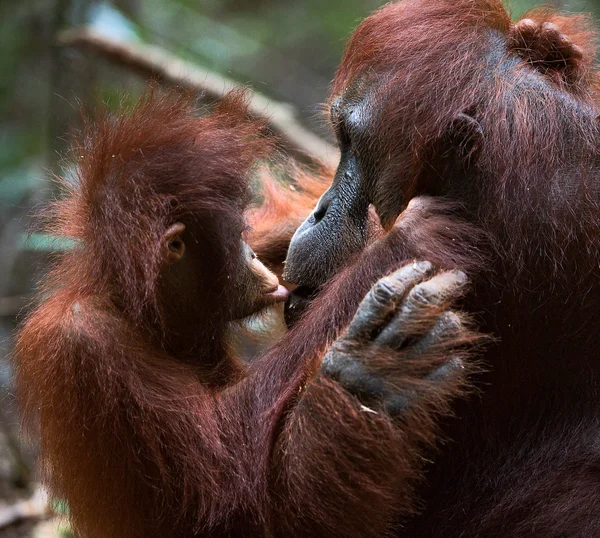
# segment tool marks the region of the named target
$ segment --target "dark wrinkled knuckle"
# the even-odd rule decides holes
[[[572,40],[570,37],[564,34],[560,34],[557,38],[557,43],[558,47],[565,49],[569,49],[573,46]]]
[[[395,271],[389,278],[393,279],[398,285],[404,288],[407,282],[419,280],[433,272],[433,265],[427,261],[414,261],[409,264],[403,266]]]
[[[555,35],[559,35],[560,31],[557,25],[551,22],[546,22],[542,23],[541,28],[542,32],[543,32],[549,36]]]
[[[340,370],[338,381],[343,387],[355,394],[361,393],[363,386],[369,382],[369,375],[362,363],[356,360],[351,360],[344,363],[343,367]]]
[[[456,270],[457,271],[450,271],[442,273],[435,278],[435,285],[447,292],[459,293],[468,285],[468,277],[464,272]]]
[[[335,354],[330,352],[325,355],[322,361],[321,366],[321,370],[322,374],[329,378],[336,379],[339,377],[340,367],[340,362]]]
[[[529,38],[535,34],[539,26],[536,22],[529,18],[525,18],[515,24],[515,30],[524,37],[528,37]]]
[[[411,266],[414,270],[422,274],[426,274],[432,271],[433,269],[433,265],[431,262],[427,261],[415,261]]]
[[[421,305],[426,306],[431,304],[437,295],[435,289],[430,286],[418,285],[410,292],[409,297],[409,302],[417,306]]]
[[[353,319],[348,328],[347,333],[350,333],[358,330],[374,316],[369,305],[367,304],[362,304],[357,311]]]
[[[583,58],[584,54],[583,50],[580,46],[571,44],[571,50],[570,48],[571,56],[574,59],[579,59]]]
[[[537,24],[533,19],[529,18],[524,18],[516,23],[516,26],[521,29],[528,28],[533,29],[537,28]]]
[[[457,357],[452,357],[426,377],[429,382],[436,383],[441,383],[453,381],[454,382],[459,381],[463,376],[465,368],[463,361]]]
[[[389,302],[392,298],[396,296],[397,292],[390,280],[386,278],[381,280],[375,284],[371,291],[372,298],[376,301],[383,304]]]
[[[469,280],[469,279],[466,273],[460,270],[455,270],[452,272],[454,276],[456,281],[460,284],[467,284]]]
[[[360,365],[355,365],[343,371],[337,381],[345,390],[360,400],[363,404],[371,405],[378,402],[382,402],[386,393],[386,385],[384,379],[367,371]]]
[[[397,417],[407,412],[415,396],[408,393],[399,392],[397,393],[386,397],[383,403],[383,408],[386,413],[387,414],[392,417]]]
[[[448,330],[460,330],[462,326],[462,321],[460,317],[455,312],[449,311],[443,313],[441,317],[441,322],[444,328]]]

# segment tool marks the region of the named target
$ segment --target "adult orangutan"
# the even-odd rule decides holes
[[[378,282],[357,310],[360,301],[380,276],[381,264],[372,269],[372,259],[388,258],[386,274],[398,268],[384,241],[316,302],[311,313],[271,350],[247,367],[231,350],[229,336],[237,321],[285,298],[286,292],[243,240],[247,232],[243,213],[249,199],[248,183],[256,158],[268,156],[269,143],[261,134],[262,124],[249,120],[242,100],[232,96],[206,117],[197,118],[191,100],[149,93],[129,114],[105,115],[88,127],[74,154],[79,164],[75,183],[64,182],[66,197],[56,204],[49,232],[76,239],[78,246],[60,258],[43,287],[40,302],[20,330],[16,347],[17,387],[29,432],[39,434],[43,478],[54,496],[67,500],[75,533],[85,538],[130,538],[224,536],[381,536],[398,513],[414,509],[411,492],[429,449],[435,445],[438,416],[447,412],[452,397],[463,393],[471,363],[465,359],[478,336],[464,325],[461,316],[446,310],[465,286],[464,273],[452,270],[437,274],[430,262],[411,263]],[[474,256],[462,245],[457,248],[457,266],[469,268]],[[440,252],[452,246],[447,234],[437,238]],[[447,221],[454,234],[468,233],[465,228]],[[359,359],[369,360],[369,369],[362,368]]]
[[[450,440],[431,462],[418,493],[420,513],[398,518],[397,536],[417,537],[577,537],[600,536],[600,316],[600,144],[598,71],[592,67],[594,35],[582,16],[561,16],[551,11],[537,11],[514,25],[499,0],[408,0],[387,5],[365,20],[352,35],[334,81],[330,103],[332,123],[340,143],[341,159],[333,184],[291,241],[284,278],[314,291],[363,248],[369,203],[373,205],[388,229],[413,197],[422,208],[423,218],[412,227],[392,228],[386,240],[398,258],[435,260],[442,268],[456,263],[451,253],[439,253],[431,237],[445,231],[437,225],[433,201],[453,203],[451,214],[482,232],[476,255],[487,254],[492,261],[486,270],[466,271],[475,284],[464,304],[498,340],[485,354],[484,373],[477,377],[478,397],[454,404],[455,417],[444,421],[443,434]],[[451,237],[456,243],[473,242],[469,231]]]

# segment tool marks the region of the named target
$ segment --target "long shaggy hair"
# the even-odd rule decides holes
[[[600,167],[599,76],[593,65],[596,36],[586,15],[562,16],[548,9],[539,9],[524,16],[539,22],[554,22],[580,49],[582,55],[567,74],[560,60],[550,64],[536,59],[535,52],[510,38],[514,25],[500,0],[414,0],[388,4],[361,23],[350,39],[332,87],[333,98],[359,79],[377,80],[376,98],[383,107],[372,127],[378,134],[377,143],[384,141],[388,161],[381,166],[375,203],[384,224],[394,218],[395,186],[401,177],[409,189],[429,176],[442,178],[446,171],[438,165],[440,142],[448,135],[459,113],[473,114],[482,127],[481,149],[471,164],[477,175],[469,186],[480,223],[502,241],[502,253],[509,256],[514,268],[522,268],[532,256],[540,258],[548,271],[563,272],[566,261],[576,253],[590,271],[600,251],[598,179]],[[526,241],[534,234],[536,242]]]

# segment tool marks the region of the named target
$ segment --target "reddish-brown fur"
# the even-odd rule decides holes
[[[281,278],[290,240],[298,227],[309,215],[321,196],[330,185],[335,171],[324,165],[314,173],[302,168],[292,162],[288,162],[283,165],[273,163],[271,167],[260,169],[258,191],[260,202],[252,205],[247,212],[248,229],[247,240],[262,261]],[[369,243],[384,235],[376,212],[371,209],[369,217]],[[283,182],[274,176],[281,175],[287,178],[287,182]],[[285,286],[294,287],[283,280]]]
[[[285,184],[275,178],[272,169],[263,169],[259,177],[261,202],[253,207],[247,212],[247,220],[250,227],[248,234],[248,241],[261,260],[267,264],[276,274],[281,275],[283,271],[283,262],[287,254],[287,248],[296,229],[310,213],[320,197],[330,184],[333,171],[324,167],[315,175],[296,167],[291,163],[284,169],[274,169],[281,174],[289,176],[291,171],[294,182]]]
[[[456,406],[458,420],[447,420],[443,431],[451,440],[430,466],[420,493],[422,513],[402,520],[397,536],[424,537],[508,536],[512,537],[551,536],[587,537],[600,535],[600,407],[598,402],[600,331],[598,308],[600,304],[600,147],[598,71],[591,66],[595,37],[584,17],[559,16],[547,10],[530,14],[535,23],[556,22],[578,48],[569,61],[549,62],[538,41],[520,42],[506,11],[499,0],[409,0],[388,5],[364,21],[351,38],[333,85],[333,99],[364,75],[376,93],[376,125],[369,125],[369,133],[376,132],[378,163],[374,205],[387,226],[413,195],[427,193],[463,203],[465,218],[482,231],[486,241],[479,245],[494,258],[488,271],[472,274],[476,285],[466,304],[480,315],[484,328],[500,338],[485,356],[489,371],[478,380],[482,396]],[[448,151],[448,135],[459,113],[473,114],[482,128],[480,147],[464,162]],[[402,250],[409,257],[437,258],[443,268],[448,262],[432,237],[437,228],[430,228],[415,244],[404,243]],[[472,241],[469,229],[455,241]]]
[[[260,125],[244,121],[243,105],[235,99],[210,116],[196,120],[191,101],[149,96],[128,115],[113,117],[105,115],[88,128],[74,154],[78,167],[77,185],[62,181],[68,196],[56,204],[49,230],[60,237],[77,238],[80,246],[59,259],[41,293],[48,298],[34,311],[21,331],[15,355],[19,361],[18,386],[29,426],[39,425],[42,471],[54,494],[68,500],[75,529],[83,536],[165,536],[173,532],[215,525],[237,501],[222,475],[228,475],[234,462],[222,441],[213,389],[237,379],[242,367],[226,348],[225,333],[233,298],[228,276],[235,276],[247,194],[246,176],[255,157],[265,153],[265,141],[259,137]],[[202,221],[207,253],[206,274],[198,275],[200,299],[197,312],[180,312],[194,321],[199,345],[189,366],[167,352],[163,335],[164,307],[158,293],[163,259],[160,236],[172,222],[191,218]]]
[[[401,437],[393,438],[358,422],[354,411],[344,406],[337,408],[344,394],[341,390],[333,400],[321,397],[301,398],[280,427],[272,473],[273,528],[275,536],[322,537],[382,537],[396,528],[398,516],[417,512],[421,502],[414,496],[413,487],[422,479],[421,468],[440,440],[436,419],[439,415],[446,416],[451,400],[446,390],[423,383],[422,375],[448,353],[441,350],[435,350],[413,362],[375,353],[364,357],[364,364],[373,371],[385,373],[391,386],[402,388],[424,387],[425,401],[404,419]],[[360,300],[378,279],[413,259],[428,259],[435,265],[449,269],[459,268],[474,275],[489,262],[477,247],[486,240],[479,231],[454,217],[452,206],[433,199],[422,198],[405,211],[389,234],[372,244],[332,280],[313,302],[304,316],[290,331],[288,337],[275,346],[273,352],[289,355],[297,360],[308,356],[312,357],[312,368],[317,369],[320,356],[317,352],[349,322]],[[318,378],[307,386],[306,394],[310,396],[323,389],[322,384],[328,382]],[[328,416],[328,421],[319,419],[314,427],[306,421],[306,416]],[[300,380],[306,379],[306,372],[296,368],[295,376]],[[473,344],[477,339],[466,333],[464,343]],[[304,386],[304,380],[290,383],[289,390],[295,392],[298,382]],[[412,319],[413,329],[427,320]],[[461,244],[455,242],[455,237],[466,237]],[[263,393],[273,392],[273,388],[263,389]],[[287,403],[280,400],[279,407]]]
[[[407,259],[402,244],[426,243],[447,266],[472,269],[481,262],[470,243],[453,244],[452,236],[476,237],[471,228],[445,216],[435,203],[432,212],[418,207],[407,215],[387,238],[377,243],[322,294],[306,317],[276,346],[246,369],[230,351],[227,335],[245,209],[249,170],[268,145],[260,135],[261,126],[247,120],[240,99],[227,100],[216,112],[197,120],[189,100],[149,95],[128,114],[104,117],[88,128],[75,154],[79,165],[76,183],[63,182],[68,196],[57,204],[49,228],[54,235],[77,238],[78,247],[61,257],[42,288],[40,303],[20,330],[16,347],[17,385],[28,431],[39,434],[43,476],[53,495],[67,500],[76,533],[87,538],[124,537],[131,538],[212,536],[382,536],[395,516],[415,509],[410,492],[420,474],[424,451],[435,445],[437,417],[448,412],[450,399],[464,391],[463,377],[444,385],[423,378],[450,355],[465,356],[459,347],[477,339],[467,331],[415,361],[402,361],[402,354],[375,350],[366,359],[382,368],[391,387],[420,389],[421,396],[399,423],[362,408],[356,398],[319,374],[320,360],[326,348],[348,322],[371,285]],[[189,284],[189,297],[164,297],[162,232],[176,221],[202,223],[203,235],[196,237],[206,251],[206,267]],[[426,235],[410,240],[414,218]]]

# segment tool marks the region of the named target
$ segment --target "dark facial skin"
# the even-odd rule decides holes
[[[286,281],[312,289],[317,289],[355,254],[365,247],[368,237],[369,206],[373,198],[371,191],[374,185],[376,146],[370,132],[377,107],[372,92],[359,83],[332,102],[331,119],[339,143],[341,155],[339,165],[331,187],[324,193],[315,210],[298,229],[293,237],[289,248],[284,276]]]
[[[381,220],[383,227],[388,229],[414,196],[425,194],[452,196],[452,188],[461,189],[461,179],[456,172],[464,170],[464,165],[455,165],[455,157],[465,162],[475,151],[481,128],[478,122],[466,114],[459,114],[445,139],[441,139],[434,155],[423,158],[434,172],[416,177],[410,170],[411,157],[408,142],[412,133],[404,136],[390,130],[388,135],[388,123],[396,121],[400,118],[386,117],[385,105],[388,100],[385,83],[366,79],[348,88],[344,93],[333,100],[331,108],[331,120],[340,146],[341,158],[332,186],[322,197],[315,210],[297,230],[290,243],[284,275],[285,280],[300,286],[292,295],[285,314],[290,324],[302,310],[307,300],[334,274],[350,261],[354,255],[366,247],[369,204],[373,205]],[[386,195],[391,191],[395,192],[393,196]],[[466,200],[462,194],[459,199]]]
[[[183,223],[175,223],[166,230],[163,237],[165,253],[164,286],[166,293],[177,307],[191,309],[195,303],[220,284],[213,282],[206,282],[206,264],[210,263],[203,244],[194,240],[193,230],[187,229]],[[227,260],[231,271],[235,276],[229,284],[235,288],[236,303],[230,307],[231,321],[243,319],[287,298],[287,290],[279,284],[278,278],[262,264],[248,244],[240,239],[239,260]],[[236,271],[231,270],[232,266],[236,266]]]
[[[340,147],[341,156],[339,165],[331,187],[322,196],[316,208],[298,229],[291,241],[286,262],[284,279],[289,282],[317,289],[338,269],[342,260],[347,260],[355,253],[363,249],[367,241],[369,201],[368,190],[355,140],[359,140],[366,145],[362,131],[369,113],[368,103],[359,101],[350,106],[340,98],[334,102],[331,113]]]
[[[240,299],[234,313],[235,319],[242,319],[252,315],[276,303],[285,301],[288,295],[287,290],[279,284],[277,276],[266,268],[248,244],[242,241],[241,245],[243,261],[241,268],[241,274],[235,286],[238,290],[237,295]]]

